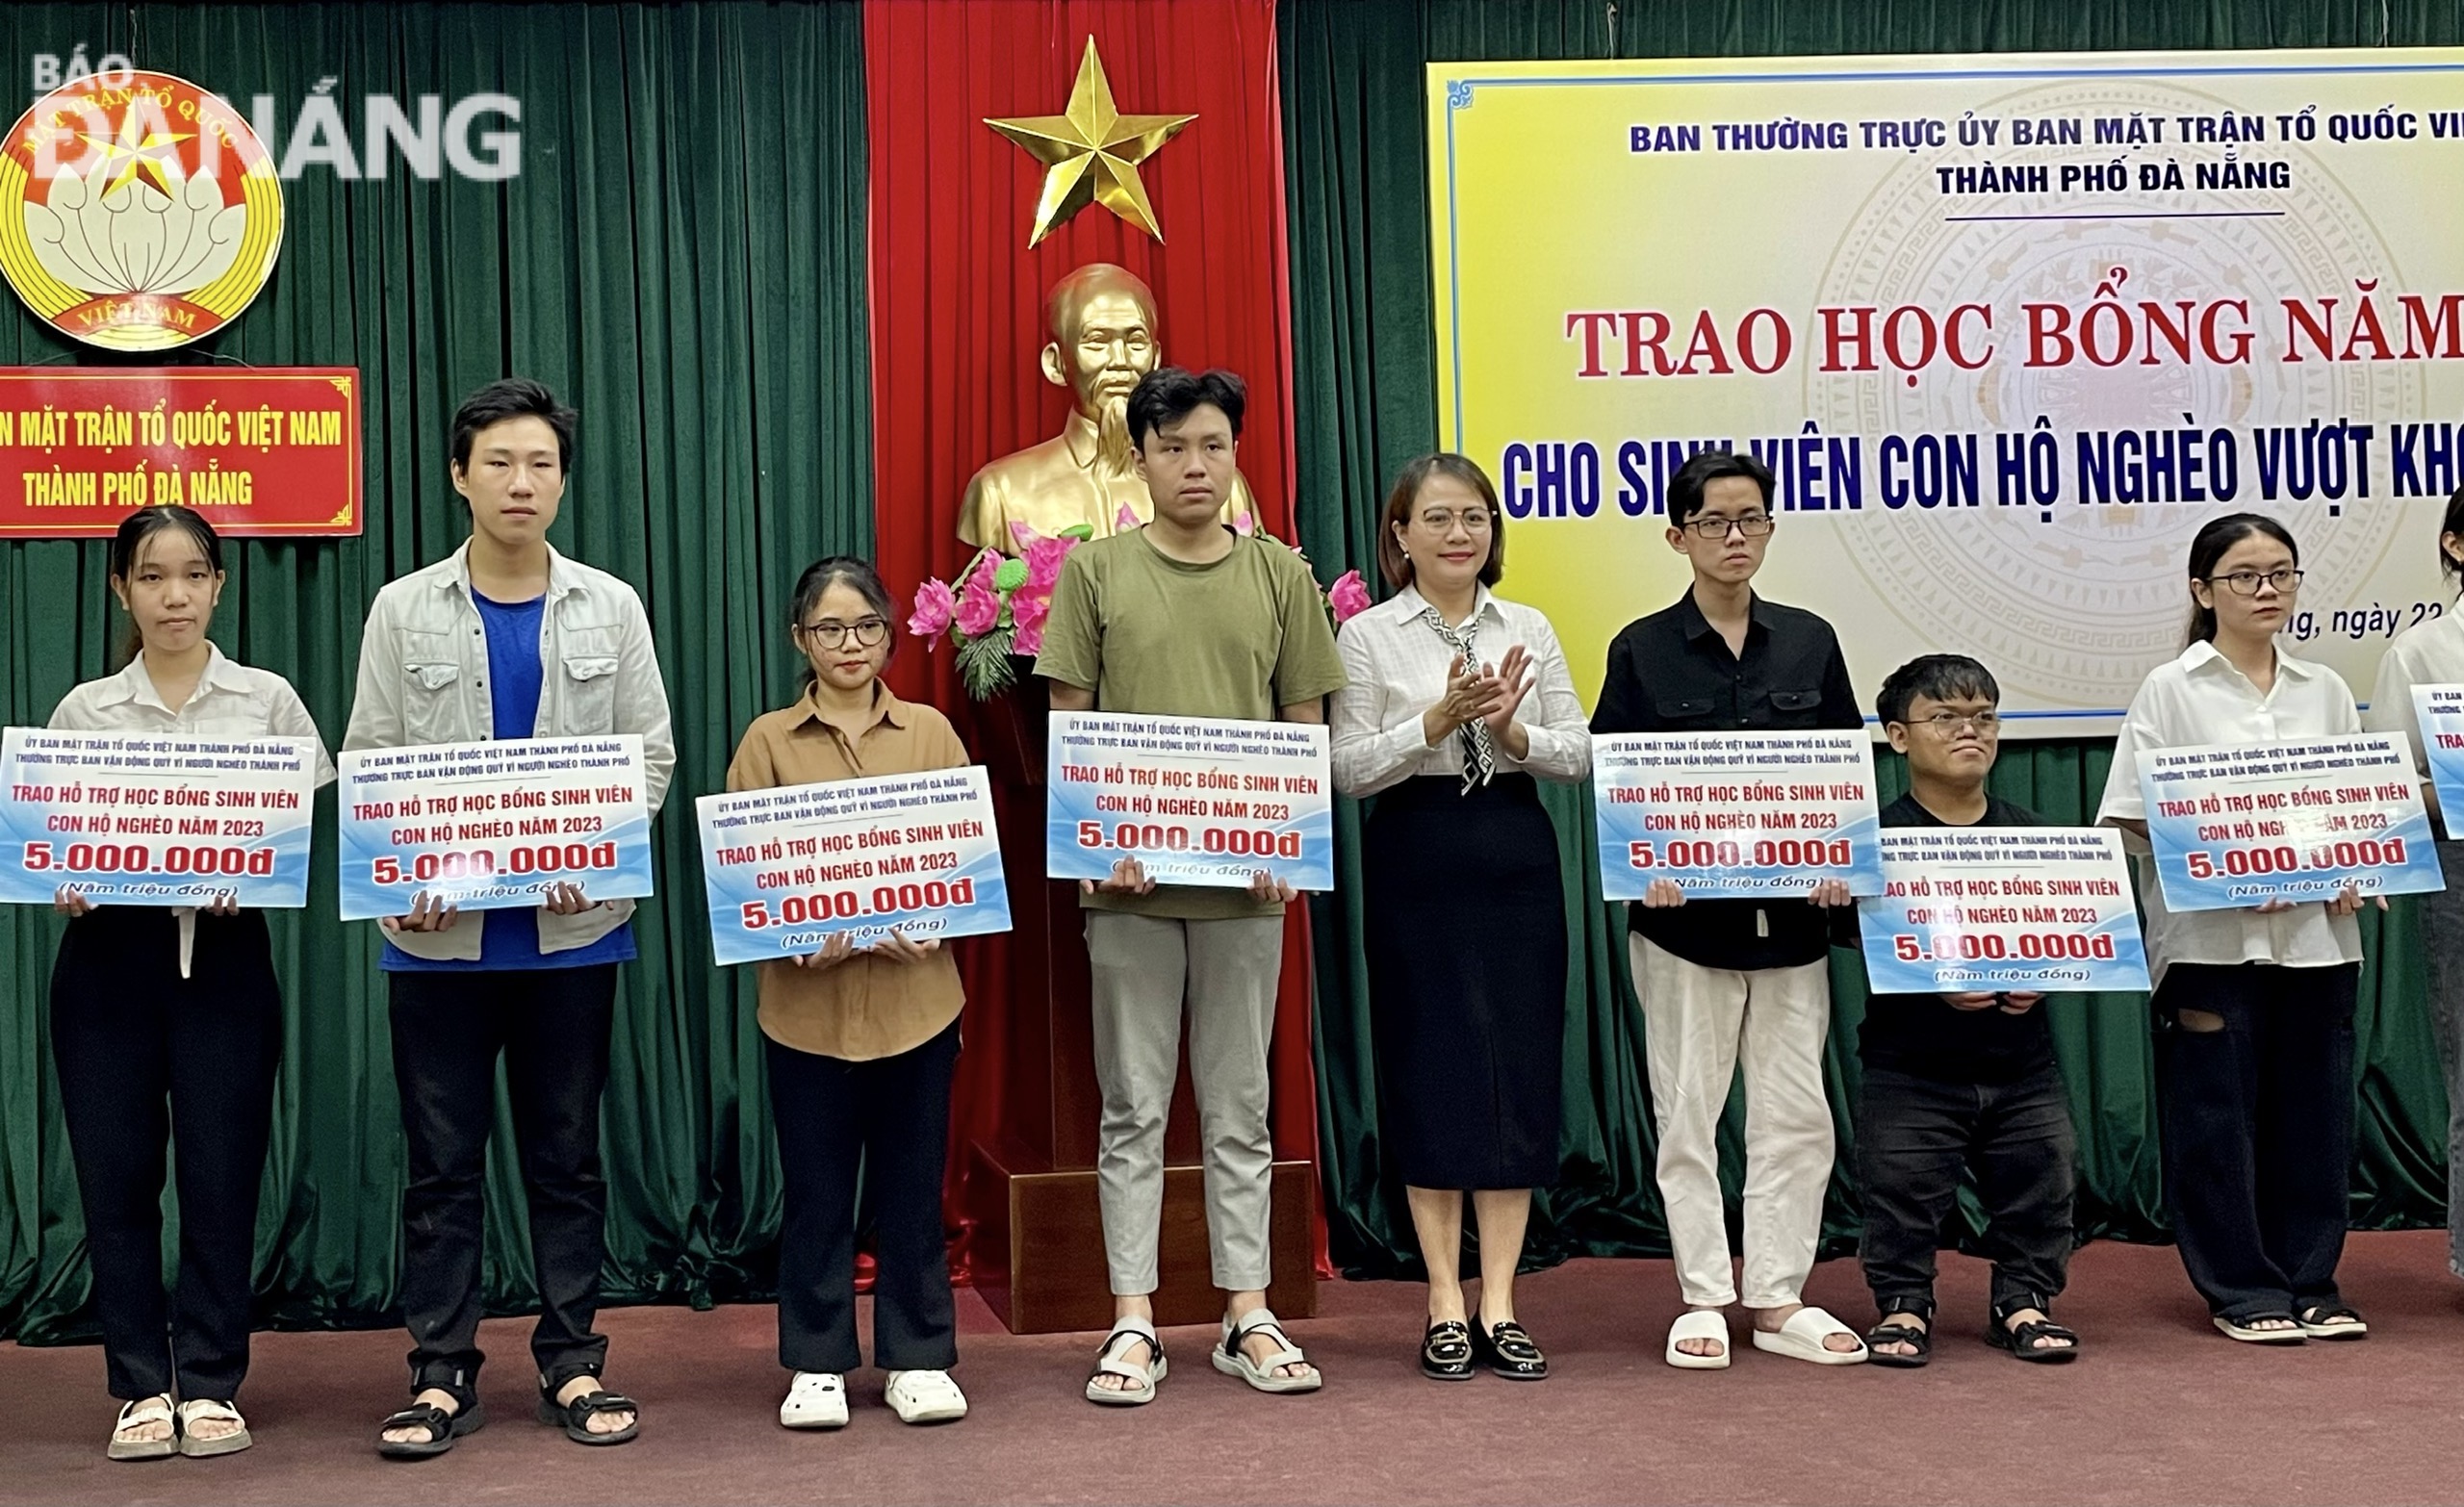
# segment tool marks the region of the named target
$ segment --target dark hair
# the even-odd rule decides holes
[[[1974,658],[1957,654],[1925,654],[1903,665],[1887,676],[1878,693],[1876,709],[1882,724],[1906,723],[1912,702],[1920,697],[1943,702],[1958,697],[1976,697],[1999,704],[1999,685],[1989,670]]]
[[[834,554],[809,565],[800,576],[791,599],[790,626],[799,631],[832,586],[844,583],[861,597],[869,609],[889,624],[885,667],[897,648],[898,627],[891,597],[874,566],[860,557]],[[818,678],[808,661],[801,681],[808,690]]]
[[[2292,553],[2297,567],[2299,561],[2298,547],[2291,532],[2275,519],[2244,511],[2212,519],[2198,530],[2191,545],[2186,575],[2191,582],[2205,582],[2218,563],[2236,544],[2255,534],[2263,534],[2282,544]],[[2213,607],[2198,605],[2194,594],[2186,643],[2212,641],[2219,627]]]
[[[1482,469],[1466,455],[1441,451],[1415,459],[1400,473],[1390,493],[1381,515],[1376,552],[1378,567],[1387,584],[1399,590],[1413,581],[1413,567],[1395,537],[1397,524],[1406,524],[1421,489],[1432,476],[1447,475],[1473,488],[1488,510],[1491,522],[1489,553],[1478,574],[1480,583],[1494,587],[1502,577],[1503,566],[1503,519],[1494,487]]]
[[[2450,499],[2443,522],[2438,552],[2441,571],[2451,583],[2464,584],[2464,562],[2457,561],[2446,549],[2443,539],[2450,534],[2464,535],[2464,487],[2460,487]]]
[[[1681,528],[1704,505],[1704,489],[1709,481],[1726,477],[1745,477],[1757,483],[1766,511],[1770,509],[1775,481],[1769,469],[1752,455],[1707,449],[1693,455],[1668,482],[1665,496],[1669,526]]]
[[[467,473],[476,433],[491,426],[517,418],[535,417],[545,420],[557,438],[560,469],[570,470],[578,417],[575,411],[560,404],[549,388],[529,378],[508,377],[485,385],[465,398],[454,415],[451,433],[451,459],[456,471]]]
[[[122,583],[123,590],[140,558],[146,541],[167,529],[184,533],[195,544],[216,575],[223,575],[225,568],[220,540],[205,518],[185,505],[143,506],[129,514],[116,528],[109,549],[109,575]],[[133,617],[121,654],[122,664],[135,659],[142,648],[142,636]]]
[[[1141,379],[1127,400],[1126,415],[1133,445],[1142,448],[1146,434],[1167,424],[1177,423],[1200,405],[1213,405],[1225,415],[1235,439],[1241,434],[1245,404],[1245,385],[1236,373],[1217,369],[1194,374],[1183,368],[1168,366],[1153,370]]]

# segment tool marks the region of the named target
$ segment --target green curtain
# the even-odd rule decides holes
[[[330,745],[344,733],[364,614],[378,587],[455,548],[468,522],[447,477],[448,421],[463,393],[507,372],[541,378],[581,411],[579,448],[554,544],[636,584],[648,603],[674,710],[680,764],[655,848],[661,895],[637,920],[641,960],[624,970],[608,1097],[609,1300],[720,1300],[767,1289],[775,1264],[779,1196],[747,979],[713,967],[699,912],[692,794],[719,788],[738,730],[793,691],[785,597],[804,563],[872,542],[865,288],[865,125],[861,12],[856,5],[329,6],[13,6],[0,13],[0,58],[119,52],[240,102],[270,93],[286,134],[303,99],[327,79],[362,152],[363,96],[504,92],[521,100],[521,175],[503,183],[414,179],[397,160],[384,181],[345,181],[323,166],[287,183],[285,249],[271,285],[212,347],[226,362],[355,365],[362,370],[367,532],[357,540],[240,543],[214,632],[224,651],[295,682]],[[264,1316],[295,1326],[383,1323],[393,1297],[403,1162],[372,929],[335,922],[332,868],[321,866],[306,912],[277,912],[272,932],[289,1022],[257,1243]],[[80,1333],[88,1280],[77,1202],[47,1046],[47,980],[60,928],[48,911],[14,907],[0,925],[0,1334],[49,1342]],[[0,555],[0,647],[10,724],[41,724],[72,683],[116,669],[102,543],[15,542]],[[486,1302],[499,1312],[530,1303],[525,1213],[503,1135],[489,1170]],[[77,354],[8,297],[0,314],[0,363],[73,362]],[[332,805],[325,802],[314,840],[332,852]]]
[[[1436,443],[1423,66],[1430,61],[1910,52],[2453,44],[2464,39],[2464,12],[2431,0],[1282,0],[1279,18],[1290,217],[1300,538],[1327,575],[1354,566],[1374,578],[1374,523],[1388,478]],[[1541,1266],[1577,1255],[1665,1255],[1638,1016],[1626,974],[1622,916],[1600,901],[1587,791],[1551,790],[1572,910],[1562,1180],[1535,1209],[1526,1261]],[[1333,1259],[1352,1276],[1412,1274],[1421,1269],[1399,1178],[1380,1147],[1358,891],[1358,812],[1347,804],[1337,819],[1343,887],[1312,900],[1318,945],[1318,1036],[1326,1200]],[[2359,1027],[2360,1130],[2351,1215],[2367,1228],[2438,1221],[2443,1217],[2446,1102],[2431,1045],[2414,907],[2400,900],[2383,919],[2367,914]],[[2164,1237],[2144,996],[2063,996],[2049,1010],[2080,1133],[2082,1233],[2143,1239]],[[2065,823],[2091,821],[2110,759],[2109,740],[2011,743],[1992,779],[1995,791]],[[1829,1080],[1843,1150],[1825,1220],[1825,1255],[1853,1250],[1856,1210],[1849,1166],[1863,970],[1853,955],[1835,951]],[[1732,1097],[1723,1140],[1733,1211],[1741,1100]],[[1886,800],[1904,789],[1904,770],[1887,754],[1881,769]],[[1748,210],[1784,235],[1784,205]]]

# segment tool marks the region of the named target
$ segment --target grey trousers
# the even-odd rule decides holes
[[[1103,1100],[1096,1164],[1112,1292],[1142,1296],[1158,1289],[1166,1120],[1177,1072],[1183,1009],[1189,1016],[1190,1061],[1199,1119],[1213,1282],[1226,1291],[1261,1290],[1270,1285],[1270,1162],[1269,1054],[1285,921],[1278,916],[1201,921],[1091,911],[1086,917],[1092,979],[1093,1054]]]
[[[2427,964],[2430,1016],[2450,1103],[2448,1216],[2451,1239],[2450,1265],[2454,1274],[2464,1277],[2464,841],[2439,841],[2436,846],[2449,888],[2421,896],[2421,921]]]

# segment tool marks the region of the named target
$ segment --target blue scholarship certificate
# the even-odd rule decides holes
[[[2464,830],[2464,684],[2427,684],[2414,686],[2414,701],[2425,756],[2450,835]]]
[[[1333,889],[1328,729],[1322,725],[1100,713],[1055,713],[1051,716],[1047,766],[1047,873],[1053,879],[1106,879],[1118,859],[1136,858],[1149,879],[1168,884],[1246,887],[1261,870],[1300,890]]]
[[[2348,885],[2364,895],[2435,891],[2444,887],[2406,738],[2399,732],[2299,739],[2250,746],[2148,749],[2137,754],[2149,837],[2167,907],[2177,912],[2255,907],[2279,898],[2298,902],[2332,900]]]
[[[1610,734],[1593,740],[1598,851],[1604,899],[1641,900],[1654,880],[1672,880],[1691,898],[1751,898],[1806,894],[1825,880],[1845,880],[1854,895],[1878,894],[1884,888],[1875,842],[1879,828],[1871,741],[1863,730]]]
[[[697,810],[714,958],[723,965],[813,953],[834,932],[849,932],[860,946],[896,931],[913,940],[1005,932],[1013,925],[986,771],[970,767],[702,796]]]
[[[305,906],[313,794],[319,766],[314,739],[295,737],[243,738],[134,731],[91,733],[9,727],[0,737],[0,903],[49,904],[64,886],[99,905],[205,906],[226,895],[246,907],[280,908]]]
[[[1885,893],[1859,901],[1861,932],[1870,989],[1876,993],[2140,990],[2149,987],[2143,940],[2119,832],[2112,829],[1941,827],[1885,830],[1878,838]]]
[[[342,789],[339,816],[341,918],[347,920],[407,913],[420,892],[471,910],[542,906],[545,892],[561,883],[578,884],[588,899],[640,898],[653,893],[640,737],[625,734],[448,744],[344,752],[337,758]]]

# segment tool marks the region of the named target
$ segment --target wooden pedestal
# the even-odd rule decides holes
[[[1107,1329],[1114,1316],[1093,1173],[1101,1098],[1094,1077],[1089,967],[1075,884],[1044,880],[1046,704],[1043,688],[1019,662],[1019,689],[975,707],[976,750],[990,774],[1013,912],[1004,1090],[1007,1123],[997,1140],[970,1142],[965,1154],[965,1213],[973,1230],[968,1261],[979,1291],[1015,1334]],[[1211,1283],[1195,1121],[1185,1049],[1165,1136],[1167,1167],[1157,1314],[1162,1324],[1209,1322],[1220,1317],[1221,1298]],[[1314,1315],[1314,1169],[1305,1162],[1277,1162],[1273,1170],[1270,1306],[1287,1319]]]

